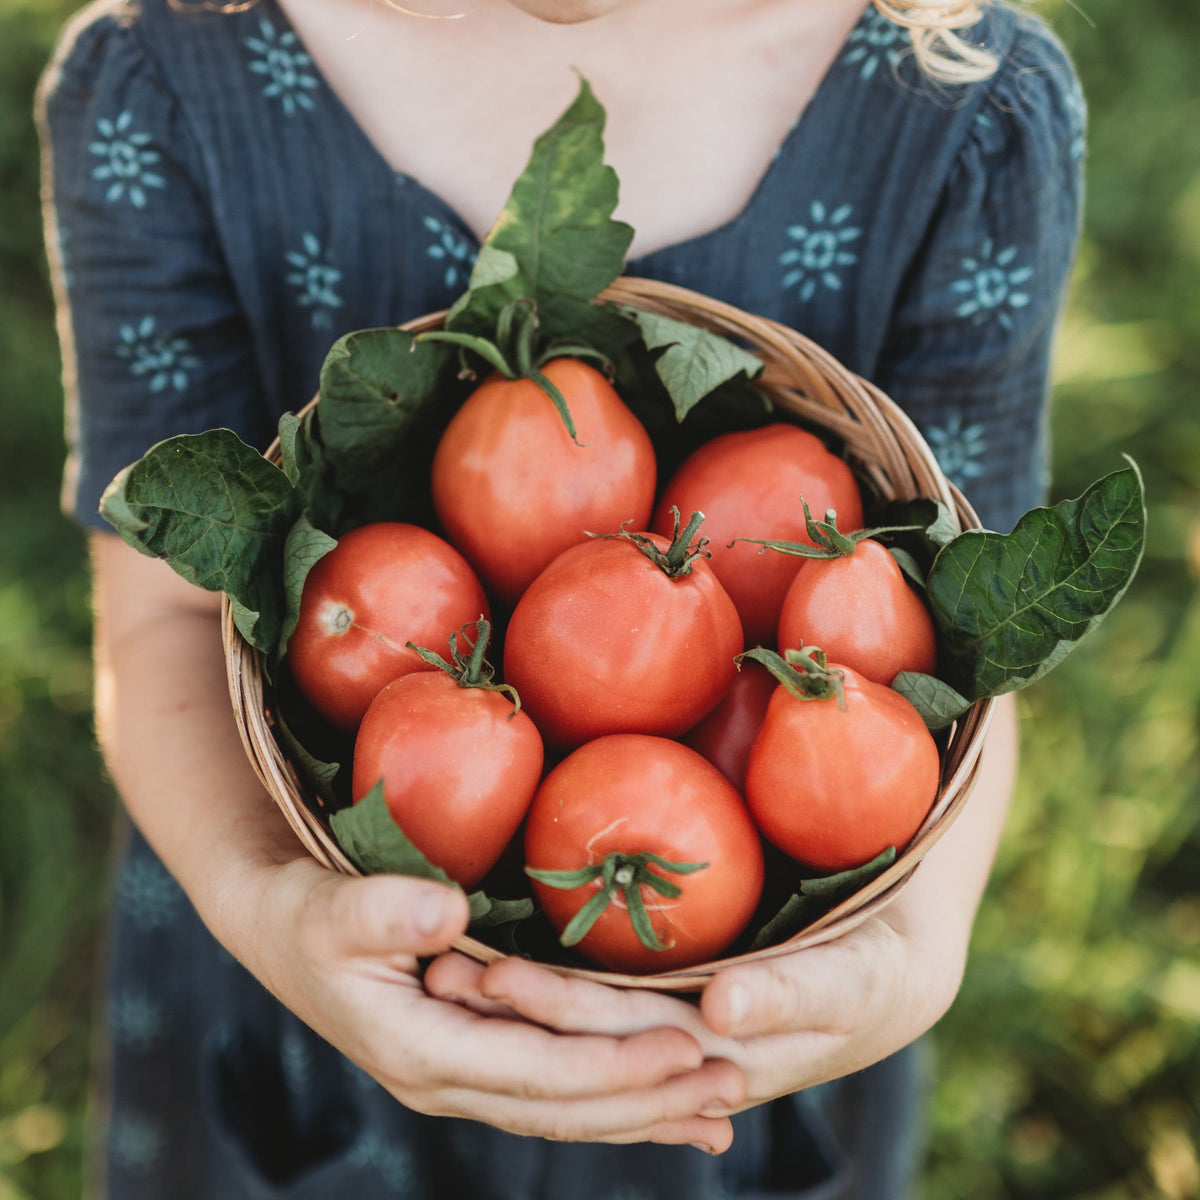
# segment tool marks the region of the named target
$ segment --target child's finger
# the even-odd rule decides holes
[[[480,990],[480,983],[485,967],[481,964],[456,951],[438,956],[427,968],[423,978],[426,990],[430,995],[460,1004],[481,1015],[521,1019],[524,1015],[502,1001],[485,997]]]
[[[700,1069],[648,1088],[556,1101],[495,1096],[447,1089],[437,1099],[457,1112],[474,1112],[477,1118],[508,1130],[558,1141],[612,1141],[669,1140],[684,1143],[701,1141],[714,1150],[723,1149],[732,1133],[726,1117],[699,1117],[700,1109],[736,1108],[745,1097],[745,1084],[740,1072],[728,1062],[716,1061],[705,1063]]]
[[[303,933],[307,944],[319,954],[330,954],[344,959],[349,957],[410,958],[435,954],[447,949],[466,930],[470,915],[465,895],[458,890],[436,882],[393,875],[378,875],[356,880],[335,874],[313,864],[323,877],[315,885],[308,879],[306,901],[296,909],[305,925]]]
[[[556,1034],[525,1022],[478,1016],[455,1005],[455,1020],[438,1033],[435,1057],[431,1040],[422,1048],[409,1046],[404,1060],[386,1073],[391,1077],[427,1090],[465,1088],[504,1096],[552,1101],[611,1095],[646,1088],[693,1075],[704,1063],[703,1051],[694,1038],[677,1029],[656,1029],[621,1039]]]
[[[905,993],[904,980],[905,957],[899,937],[885,922],[871,920],[837,941],[719,972],[702,993],[701,1012],[710,1029],[723,1036],[742,1038],[801,1032],[849,1034],[872,1027],[893,1006],[901,1002]]]
[[[613,988],[585,979],[563,976],[523,959],[509,957],[490,965],[479,975],[478,986],[483,1000],[504,1004],[528,1020],[565,1032],[621,1036],[666,1025],[684,1029],[708,1043],[711,1054],[715,1040],[693,1004],[650,990]]]

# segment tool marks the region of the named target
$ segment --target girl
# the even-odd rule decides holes
[[[581,71],[609,112],[608,155],[622,181],[621,215],[638,230],[627,272],[681,283],[798,327],[905,405],[990,528],[1003,528],[1042,496],[1044,400],[1050,340],[1077,233],[1083,105],[1064,53],[1038,20],[1004,4],[814,0],[481,0],[428,17],[375,0],[254,0],[219,11],[160,0],[98,0],[67,31],[41,88],[47,233],[59,304],[71,446],[66,503],[94,533],[98,734],[133,822],[116,889],[109,1012],[106,1184],[112,1197],[687,1197],[771,1195],[900,1197],[913,1170],[920,1071],[909,1047],[952,1002],[1015,768],[1013,710],[1001,705],[972,805],[889,909],[837,943],[717,975],[698,1005],[571,982],[517,959],[486,969],[446,951],[468,920],[462,896],[418,879],[340,879],[309,859],[251,773],[229,717],[215,601],[115,539],[96,514],[98,495],[116,471],[166,435],[228,425],[258,445],[314,391],[321,360],[338,334],[442,309],[463,290],[474,251],[540,133],[571,100]]]

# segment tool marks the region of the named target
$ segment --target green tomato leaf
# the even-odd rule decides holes
[[[295,769],[306,788],[319,797],[330,807],[335,807],[338,802],[333,783],[341,768],[339,763],[322,760],[299,738],[286,715],[283,706],[276,704],[273,709],[274,731],[289,762]],[[319,806],[309,803],[310,807],[319,810]]]
[[[165,559],[178,574],[203,589],[225,592],[231,599],[238,627],[257,648],[270,651],[278,640],[283,613],[280,571],[284,540],[291,523],[291,484],[286,474],[228,430],[218,429],[195,435],[182,435],[157,444],[135,463],[120,472],[103,494],[99,511],[126,541],[146,555]]]
[[[888,546],[888,550],[905,576],[920,592],[924,593],[926,573],[922,569],[916,557],[908,551],[898,546]]]
[[[323,470],[318,497],[331,489],[345,498],[353,519],[346,521],[338,510],[336,532],[346,525],[382,519],[425,521],[431,519],[428,472],[437,436],[454,411],[459,393],[453,381],[455,353],[451,347],[417,340],[409,333],[391,328],[355,331],[338,340],[329,353],[322,370],[317,415]]]
[[[923,673],[905,671],[899,673],[891,683],[891,687],[911,703],[920,714],[927,728],[934,731],[947,727],[969,710],[971,703],[943,680]]]
[[[454,306],[451,328],[492,337],[502,308],[510,301],[524,296],[535,302],[542,333],[549,338],[577,335],[592,299],[620,275],[633,234],[631,226],[611,219],[618,199],[618,176],[603,162],[605,111],[582,78],[576,99],[551,128],[536,140],[529,162],[482,246],[464,299]]]
[[[412,333],[386,328],[355,331],[340,338],[328,353],[321,372],[319,411],[321,441],[337,471],[351,480],[361,472],[374,472],[387,461],[421,410],[434,397],[450,354],[444,346],[416,341]]]
[[[294,413],[288,412],[282,415],[278,424],[278,433],[281,455],[281,467],[293,487],[300,481],[301,469],[300,456],[304,453],[302,438],[300,417]]]
[[[340,847],[365,874],[392,873],[430,879],[457,887],[445,872],[431,863],[425,856],[403,833],[393,820],[384,799],[382,780],[359,802],[332,815],[330,824]]]
[[[512,298],[523,294],[524,281],[518,261],[513,254],[486,241],[480,247],[468,283],[468,290],[458,298],[448,311],[445,322],[446,329],[465,331],[478,325],[480,336],[490,336],[494,331],[494,318],[491,327],[487,323],[487,318],[502,295]]]
[[[283,569],[283,583],[286,607],[279,640],[279,648],[282,653],[297,623],[304,583],[312,566],[336,546],[337,540],[314,527],[305,515],[301,515],[288,533],[284,546]]]
[[[472,932],[495,928],[508,923],[526,920],[533,915],[535,908],[533,901],[529,897],[519,899],[507,900],[491,897],[481,890],[468,894],[471,915],[470,928]]]
[[[1096,482],[1078,498],[1027,512],[1009,535],[969,530],[941,548],[927,579],[928,597],[940,635],[941,675],[966,698],[973,700],[1025,687],[1055,667],[1116,604],[1136,573],[1144,550],[1146,514],[1142,479],[1135,463]]]
[[[799,933],[823,914],[861,889],[894,862],[896,857],[896,847],[889,847],[870,862],[833,875],[802,880],[796,893],[792,894],[775,915],[760,928],[748,947],[752,951],[778,944]]]
[[[677,421],[682,422],[695,405],[719,386],[739,376],[752,379],[762,372],[763,361],[718,334],[675,319],[635,309],[629,309],[625,312],[637,322],[646,345],[650,350],[663,349],[655,364],[657,372],[672,399]]]

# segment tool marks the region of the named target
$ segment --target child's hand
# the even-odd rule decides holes
[[[733,1133],[728,1119],[697,1116],[701,1110],[732,1111],[744,1103],[745,1081],[730,1062],[707,1061],[697,1039],[675,1027],[643,1028],[630,1033],[556,1032],[502,1016],[483,1016],[426,992],[419,981],[417,958],[443,951],[466,929],[467,908],[463,894],[434,883],[400,877],[344,878],[304,858],[267,871],[255,911],[259,934],[251,968],[284,1003],[409,1107],[425,1113],[475,1119],[516,1133],[562,1140],[691,1143],[716,1153],[728,1147]]]
[[[720,973],[703,992],[699,1007],[666,994],[612,988],[585,980],[565,978],[525,960],[510,958],[485,968],[458,955],[443,956],[430,967],[425,983],[433,994],[457,996],[474,1010],[509,1014],[564,1032],[588,1032],[624,1035],[670,1023],[695,1037],[707,1055],[735,1062],[746,1077],[746,1098],[734,1109],[706,1108],[707,1112],[736,1111],[869,1066],[914,1040],[938,1019],[955,993],[960,968],[949,962],[936,979],[918,968],[922,951],[883,919],[874,919],[836,942]]]

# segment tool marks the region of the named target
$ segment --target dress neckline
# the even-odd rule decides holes
[[[826,106],[849,47],[874,10],[873,0],[864,0],[864,6],[858,18],[834,54],[802,110],[793,121],[777,149],[738,212],[711,229],[652,249],[626,261],[624,274],[639,275],[648,264],[694,250],[737,232],[745,225],[781,170],[782,160],[801,151],[805,131],[815,120],[814,113]],[[475,249],[481,244],[474,230],[451,203],[412,173],[394,168],[334,88],[277,0],[259,0],[308,59],[307,70],[314,76],[329,99],[338,118],[375,167],[409,194],[417,193]]]

